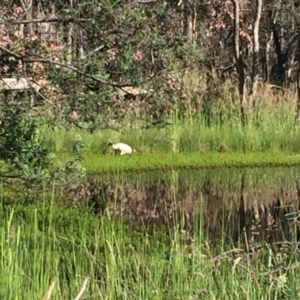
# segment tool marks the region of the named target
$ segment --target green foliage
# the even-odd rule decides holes
[[[17,63],[9,74],[15,76],[25,75],[31,78],[48,78],[52,86],[59,88],[59,93],[51,96],[52,103],[57,101],[62,110],[54,114],[55,123],[69,121],[69,114],[75,111],[79,117],[79,121],[97,123],[97,118],[102,115],[117,122],[121,120],[126,113],[143,117],[154,113],[161,119],[169,117],[170,111],[177,110],[180,115],[184,115],[191,98],[200,103],[194,109],[203,113],[209,122],[212,114],[220,113],[220,119],[227,110],[239,111],[239,105],[223,98],[224,94],[220,93],[226,78],[233,86],[237,86],[234,78],[230,78],[230,73],[234,71],[232,45],[232,24],[221,12],[228,9],[224,3],[202,3],[190,1],[178,6],[175,1],[121,1],[117,0],[65,2],[61,0],[50,1],[44,0],[40,2],[45,11],[51,11],[56,20],[51,25],[51,30],[46,34],[39,28],[40,24],[35,22],[30,25],[30,38],[7,41],[12,51],[18,53],[24,53],[30,58],[26,65],[26,70],[21,68],[20,54],[13,57]],[[146,98],[139,108],[135,107],[138,101],[122,102],[116,94],[116,85],[142,86],[148,91],[152,89],[151,96]],[[246,23],[241,28],[244,33],[244,38],[240,39],[246,65],[251,69],[251,52],[247,51],[251,39],[248,31],[244,28],[249,28],[255,14],[255,6],[249,4],[241,9],[241,17]],[[183,85],[182,78],[186,71],[196,70],[199,72],[199,81],[195,87],[187,87]],[[18,18],[20,7],[11,7],[4,19],[5,26],[9,25],[9,21]],[[260,71],[269,63],[270,69],[286,70],[283,66],[271,64],[275,50],[268,55],[270,62],[261,62]],[[261,21],[266,32],[270,31],[270,17],[263,11]],[[280,24],[290,33],[279,38],[288,41],[294,34],[288,30],[289,24]],[[38,3],[33,3],[33,9],[38,9]],[[178,86],[174,85],[173,75],[177,80]],[[6,62],[1,52],[1,63]],[[38,58],[40,67],[33,61]],[[100,123],[93,126],[101,129]],[[3,32],[10,31],[5,27]]]
[[[49,64],[47,68],[47,76],[51,83],[61,88],[65,95],[63,99],[64,107],[62,114],[56,116],[56,122],[68,119],[69,114],[73,111],[77,112],[80,121],[96,123],[99,115],[105,114],[105,119],[121,121],[126,109],[126,104],[120,109],[120,103],[116,98],[115,88],[107,84],[103,84],[103,81],[115,84],[139,86],[143,86],[148,90],[152,86],[152,94],[149,100],[149,105],[143,107],[143,114],[147,115],[151,106],[151,114],[159,114],[162,118],[169,113],[167,107],[163,75],[171,72],[182,64],[187,64],[192,54],[196,54],[195,47],[188,45],[186,35],[176,27],[172,29],[172,7],[166,2],[141,4],[116,1],[103,1],[100,6],[92,2],[85,2],[81,8],[83,14],[92,19],[85,23],[84,29],[78,28],[84,32],[86,38],[80,41],[80,46],[86,49],[86,54],[76,55],[74,49],[64,44],[63,49],[64,53],[73,53],[68,58],[69,63],[85,74],[79,74],[67,68],[58,68],[54,65]],[[171,92],[168,97],[168,101],[172,101],[173,96]],[[93,125],[101,129],[101,123]],[[168,34],[164,23],[167,23]],[[100,47],[100,50],[92,51]]]
[[[0,131],[0,159],[7,164],[10,172],[24,176],[29,180],[42,179],[42,177],[49,175],[45,171],[49,166],[49,160],[47,154],[47,152],[41,143],[36,137],[36,133],[38,125],[35,119],[30,117],[28,109],[21,99],[10,102],[3,102],[7,104],[2,105],[0,118],[1,122]]]
[[[221,145],[228,146],[231,151],[243,152],[272,151],[297,151],[299,144],[296,137],[298,130],[292,127],[290,108],[288,121],[278,130],[275,138],[271,133],[276,124],[275,119],[268,125],[270,119],[259,122],[259,112],[250,122],[250,126],[244,129],[238,126],[239,110],[234,91],[224,84],[226,77],[222,71],[231,59],[232,55],[232,26],[220,17],[216,20],[212,15],[221,11],[222,4],[202,5],[188,1],[182,6],[178,6],[174,1],[152,2],[121,1],[117,0],[65,2],[44,0],[40,2],[45,11],[51,11],[56,19],[47,35],[39,28],[42,24],[34,22],[30,26],[30,37],[23,32],[25,38],[10,40],[8,27],[10,21],[18,18],[20,7],[14,7],[5,19],[3,40],[9,45],[0,52],[1,76],[24,77],[33,81],[47,81],[39,93],[22,92],[22,100],[15,106],[4,106],[1,119],[3,126],[0,132],[2,159],[10,167],[10,171],[19,172],[34,181],[40,178],[51,180],[49,154],[60,143],[59,152],[66,152],[73,156],[74,130],[66,134],[71,124],[87,131],[77,131],[88,144],[86,152],[98,153],[112,129],[114,135],[124,138],[141,148],[137,153],[166,152],[200,153],[215,151]],[[42,120],[54,129],[64,127],[62,134],[55,131],[64,141],[46,140],[48,154],[39,140],[41,126],[29,117],[35,107],[22,105],[28,101],[41,104],[40,111],[48,115]],[[73,169],[81,180],[85,172],[80,163],[81,155],[76,156],[61,165],[54,179],[62,178],[65,183],[68,177],[63,175]],[[142,88],[143,93],[137,96],[133,93],[124,96],[119,89],[128,85]],[[174,113],[176,125],[171,128],[169,119]],[[191,118],[201,111],[200,121]],[[201,28],[207,28],[203,34],[196,36]],[[226,72],[232,72],[235,67],[228,67]],[[230,88],[235,85],[234,80],[230,81]],[[184,84],[185,79],[192,84]],[[251,8],[246,7],[242,14]]]
[[[7,177],[14,177],[22,179],[29,186],[33,184],[39,184],[54,181],[58,184],[72,182],[76,182],[79,184],[81,179],[85,177],[85,171],[81,164],[81,144],[80,137],[76,136],[72,139],[73,147],[70,152],[73,158],[62,164],[57,168],[53,168],[51,164],[55,155],[51,154],[51,150],[45,148],[45,144],[40,137],[39,130],[41,126],[41,121],[31,116],[27,103],[21,99],[20,100],[17,94],[13,100],[4,100],[1,108],[0,119],[1,123],[0,130],[0,160],[4,163],[5,169],[2,170],[2,176]]]
[[[81,137],[77,135],[73,141],[72,154],[72,159],[69,159],[60,164],[53,174],[53,178],[55,182],[66,185],[71,184],[76,185],[80,185],[85,178],[86,174],[86,169],[82,165],[82,151],[83,147]]]

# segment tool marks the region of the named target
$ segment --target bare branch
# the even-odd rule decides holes
[[[0,90],[26,90],[32,87],[29,81],[25,78],[21,77],[22,78],[0,78]]]
[[[41,58],[30,58],[30,54],[22,55],[18,53],[12,51],[4,47],[0,46],[0,50],[1,50],[20,60],[24,63],[33,63],[37,62],[42,63],[53,65],[61,66],[61,67],[69,69],[81,75],[94,80],[105,85],[106,85],[119,88],[124,87],[130,86],[132,84],[124,84],[122,85],[108,82],[82,71],[75,67],[67,63],[60,62],[49,59]]]
[[[47,64],[60,66],[71,70],[79,74],[92,79],[103,84],[108,85],[115,87],[121,87],[125,86],[107,82],[92,75],[86,73],[71,65],[67,63],[60,62],[51,60],[52,59],[34,58],[24,58],[23,61],[29,63],[39,62],[40,63],[47,63]]]
[[[149,3],[156,2],[156,0],[136,0],[136,3],[143,3],[141,4],[145,3]]]
[[[57,109],[59,109],[55,104],[50,101],[45,97],[44,96],[44,95],[39,92],[39,88],[36,83],[31,83],[31,82],[27,76],[26,65],[27,64],[23,64],[23,72],[26,79],[29,83],[31,87],[42,99],[53,107]]]
[[[239,16],[239,3],[237,0],[233,0],[234,10],[234,54],[237,65],[240,59],[239,40],[239,27],[240,23]]]
[[[32,19],[30,20],[19,20],[9,19],[4,22],[5,25],[16,25],[21,24],[40,23],[61,23],[82,22],[87,22],[92,20],[93,19],[81,18],[49,18],[45,17],[47,18]]]
[[[20,60],[24,57],[23,56],[12,51],[4,47],[0,46],[0,50],[1,50],[14,57]]]

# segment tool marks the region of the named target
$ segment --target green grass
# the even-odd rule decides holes
[[[275,153],[269,152],[259,152],[246,154],[242,153],[207,153],[203,154],[195,153],[190,153],[186,154],[182,153],[170,154],[166,153],[133,155],[129,156],[113,156],[94,154],[87,155],[83,161],[83,166],[87,169],[89,174],[111,172],[138,172],[154,170],[187,169],[215,168],[234,167],[267,167],[290,166],[300,165],[300,155],[296,155],[282,152]]]
[[[118,131],[108,129],[96,131],[92,134],[77,128],[70,128],[56,127],[54,131],[46,127],[40,127],[38,135],[48,150],[55,153],[60,161],[66,159],[71,155],[75,141],[81,141],[85,158],[84,165],[90,172],[98,172],[148,170],[175,168],[191,168],[238,166],[267,166],[292,165],[299,164],[300,160],[297,156],[300,151],[300,126],[294,126],[294,115],[287,109],[279,108],[274,112],[266,112],[257,117],[250,120],[248,127],[242,128],[238,119],[232,117],[221,120],[214,117],[212,125],[207,127],[204,117],[200,115],[191,118],[179,119],[175,117],[169,119],[170,124],[164,128],[152,127],[145,129],[142,121],[120,123]],[[137,152],[131,157],[118,157],[112,156],[112,150],[106,146],[109,139],[129,143]],[[230,153],[217,153],[220,145],[226,146]]]
[[[247,259],[245,253],[236,250],[234,256],[230,250],[234,245],[223,245],[221,240],[218,249],[212,249],[200,219],[193,235],[188,237],[179,227],[181,220],[171,228],[161,228],[150,232],[146,227],[134,228],[114,218],[108,213],[98,217],[87,211],[79,212],[72,208],[62,209],[45,199],[38,204],[32,206],[8,208],[1,212],[0,247],[1,245],[0,276],[1,289],[0,294],[1,299],[42,299],[53,283],[52,299],[74,299],[81,289],[86,278],[88,282],[82,299],[234,299],[280,299],[284,296],[289,299],[298,299],[300,280],[298,275],[300,267],[297,261],[296,248],[279,260],[275,249],[266,249],[253,258]]]
[[[51,151],[58,153],[71,153],[74,140],[82,140],[85,154],[96,154],[106,150],[108,141],[111,140],[126,142],[136,149],[138,153],[190,153],[197,152],[202,153],[216,151],[220,144],[225,145],[233,152],[246,152],[279,151],[299,153],[300,147],[300,126],[295,126],[294,121],[294,115],[290,112],[293,110],[285,110],[279,108],[274,112],[265,111],[261,116],[254,118],[249,121],[249,125],[245,128],[241,127],[239,119],[232,116],[222,120],[218,118],[214,117],[211,126],[207,126],[204,117],[200,115],[190,118],[185,118],[181,120],[175,117],[169,119],[170,124],[164,128],[152,127],[143,130],[145,124],[141,121],[129,122],[125,122],[119,124],[119,130],[113,130],[107,129],[95,131],[93,134],[75,128],[67,129],[58,126],[54,131],[46,127],[41,127],[39,133],[40,138],[44,140],[46,147]]]
[[[224,234],[217,241],[208,235],[209,225],[205,220],[204,207],[200,209],[191,232],[182,230],[186,215],[174,213],[174,225],[166,227],[135,226],[111,215],[108,209],[101,215],[94,215],[89,207],[62,207],[57,205],[63,199],[54,199],[54,195],[65,197],[59,193],[53,193],[50,200],[48,189],[44,194],[40,190],[37,203],[8,206],[4,194],[0,195],[2,202],[0,213],[0,245],[1,249],[0,270],[0,299],[75,299],[85,282],[82,299],[221,299],[298,299],[300,282],[299,274],[300,268],[296,234],[291,234],[292,240],[287,251],[263,244],[260,253],[251,257],[236,248],[243,248],[239,241],[233,241]],[[262,116],[259,122],[252,120],[247,128],[242,129],[237,120],[228,120],[223,124],[217,121],[209,128],[201,117],[185,120],[171,119],[172,125],[165,129],[153,128],[142,130],[140,124],[123,128],[124,134],[110,130],[98,131],[92,134],[73,129],[68,131],[57,127],[55,131],[40,127],[39,137],[44,141],[47,148],[57,154],[57,162],[70,159],[74,140],[81,139],[85,148],[83,164],[90,174],[111,173],[121,180],[116,188],[122,190],[122,179],[127,171],[131,177],[139,172],[152,170],[162,172],[169,169],[174,171],[165,175],[175,187],[172,196],[176,201],[176,182],[182,180],[198,182],[196,174],[188,169],[206,169],[201,182],[207,177],[222,183],[223,177],[209,168],[290,166],[300,164],[300,150],[299,128],[293,126],[293,116],[283,111]],[[127,142],[138,150],[135,155],[120,157],[101,153],[110,138]],[[272,171],[259,173],[260,184],[270,181],[271,176],[282,179],[285,175],[275,169],[272,176]],[[222,170],[240,189],[241,183],[237,169]],[[219,232],[226,232],[229,215],[221,212],[222,220],[217,220],[222,227]],[[232,153],[217,153],[216,148],[221,144],[228,146]],[[257,182],[257,177],[251,174],[246,177],[249,182]],[[297,168],[293,168],[292,181],[297,179]],[[185,169],[182,174],[173,169]],[[232,209],[229,214],[235,213]]]

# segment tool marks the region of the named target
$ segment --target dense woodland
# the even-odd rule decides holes
[[[257,104],[256,89],[266,91],[271,95],[295,92],[299,79],[297,51],[299,47],[299,3],[295,1],[237,1],[195,1],[189,0],[167,1],[138,0],[134,1],[45,1],[26,0],[22,1],[4,1],[0,11],[1,78],[26,78],[34,88],[21,94],[22,99],[29,98],[31,105],[51,104],[57,118],[68,117],[77,121],[92,122],[95,127],[106,126],[109,119],[124,117],[128,113],[141,117],[145,112],[156,120],[160,120],[176,109],[180,112],[187,111],[191,113],[200,111],[209,114],[219,110],[238,110],[241,105],[247,111]],[[238,90],[243,95],[239,102],[237,95]],[[247,98],[254,93],[254,99]]]
[[[74,126],[93,132],[100,129],[113,128],[120,122],[125,123],[142,120],[145,126],[165,126],[170,115],[176,113],[179,118],[201,113],[206,117],[208,126],[212,117],[235,116],[246,126],[248,118],[263,107],[276,107],[277,103],[289,102],[296,111],[296,122],[300,117],[300,65],[299,3],[295,1],[247,1],[243,0],[213,1],[180,0],[172,1],[139,0],[131,1],[95,1],[3,0],[0,9],[0,35],[1,119],[2,127],[0,131],[2,159],[11,163],[17,154],[21,161],[30,162],[35,161],[36,153],[43,153],[43,149],[32,137],[41,120],[51,126]],[[39,168],[41,161],[37,160],[34,167]],[[20,163],[15,162],[15,166],[20,167]]]

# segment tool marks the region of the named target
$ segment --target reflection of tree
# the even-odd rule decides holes
[[[121,217],[131,225],[146,225],[153,228],[164,226],[171,228],[179,226],[190,234],[203,230],[204,234],[208,236],[212,242],[222,238],[230,242],[241,240],[248,251],[254,251],[259,245],[262,240],[272,243],[285,240],[293,240],[292,222],[287,214],[293,212],[294,207],[298,205],[296,196],[299,190],[294,186],[283,185],[276,190],[267,187],[258,189],[249,184],[246,173],[240,176],[240,186],[222,186],[212,182],[209,178],[200,186],[189,186],[179,180],[176,189],[177,194],[174,196],[174,181],[160,179],[144,184],[139,184],[129,180],[120,185],[109,180],[101,182],[96,180],[83,187],[76,193],[77,203],[81,203],[84,199],[89,199],[89,203],[94,207],[96,213],[100,213],[107,207],[115,217]]]

